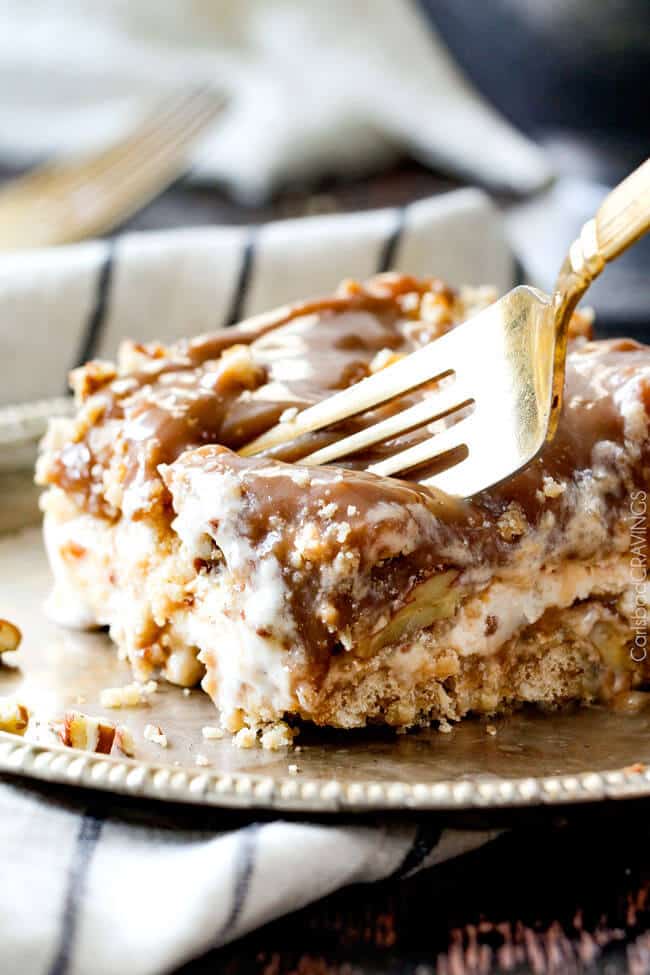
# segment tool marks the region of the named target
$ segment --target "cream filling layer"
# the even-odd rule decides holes
[[[181,657],[199,652],[209,668],[207,684],[217,705],[227,714],[239,709],[270,719],[297,707],[291,679],[291,653],[293,625],[286,610],[287,591],[279,565],[270,552],[263,554],[263,569],[249,574],[244,590],[233,591],[229,570],[195,576],[190,584],[195,604],[168,603],[168,620],[162,619],[146,586],[138,592],[127,583],[127,571],[115,585],[110,582],[112,563],[128,540],[130,572],[156,562],[156,540],[151,530],[134,531],[130,522],[120,544],[117,540],[118,526],[111,527],[88,515],[59,520],[54,511],[45,516],[45,537],[56,584],[48,608],[57,621],[69,626],[111,625],[118,642],[130,643],[129,630],[146,614],[171,624],[170,663],[166,676],[174,682],[186,683],[174,670]],[[624,554],[597,563],[573,562],[531,571],[513,581],[496,579],[460,606],[450,626],[437,638],[440,649],[452,649],[461,655],[494,653],[520,630],[537,621],[549,608],[566,609],[578,600],[601,596],[617,597],[633,590],[629,557]],[[396,668],[415,671],[427,663],[416,632],[408,649],[392,656]],[[173,589],[183,560],[180,555],[157,561],[156,573],[161,589]],[[251,554],[234,534],[218,539],[240,566]],[[70,543],[85,547],[87,554],[78,564],[63,554]],[[182,532],[187,548],[200,545],[196,518],[191,518],[195,532]],[[266,634],[268,625],[281,639]],[[431,642],[427,642],[426,656],[431,657]],[[234,508],[239,500],[234,492],[231,501]]]
[[[596,596],[617,596],[633,584],[628,556],[620,555],[597,563],[565,562],[558,566],[539,569],[533,568],[518,580],[502,581],[496,578],[480,593],[472,597],[460,606],[451,629],[444,635],[444,646],[464,655],[477,654],[485,656],[495,652],[520,630],[538,621],[548,609],[566,609],[577,601]]]

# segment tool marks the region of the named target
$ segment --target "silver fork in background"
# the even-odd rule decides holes
[[[434,382],[416,403],[347,437],[342,437],[299,460],[309,466],[339,462],[345,467],[345,458],[387,441],[387,457],[367,467],[369,472],[388,477],[434,463],[439,472],[419,481],[455,495],[471,496],[500,482],[529,464],[555,432],[562,403],[569,321],[577,303],[605,266],[650,229],[650,159],[607,195],[595,217],[586,223],[561,269],[552,298],[530,287],[518,287],[475,317],[394,364],[302,411],[294,418],[272,428],[238,451],[245,457],[262,453],[391,401]],[[404,449],[400,436],[420,429],[425,438]],[[445,428],[432,435],[429,424],[444,419]]]
[[[98,152],[78,160],[45,164],[0,187],[0,250],[13,250],[73,242],[106,232],[140,209],[172,183],[186,168],[189,149],[226,104],[225,96],[205,86],[171,97],[149,114],[123,138]]]

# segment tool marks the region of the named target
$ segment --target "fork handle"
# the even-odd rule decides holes
[[[606,263],[616,258],[650,229],[650,159],[648,159],[608,194],[594,217],[584,225],[578,238],[571,246],[567,257],[561,269],[553,298],[556,336],[553,377],[553,402],[548,434],[548,440],[554,435],[561,409],[569,322],[574,309],[594,279],[601,273]]]
[[[608,194],[595,216],[584,225],[578,239],[572,244],[558,283],[558,291],[568,290],[577,302],[592,281],[600,274],[606,263],[616,258],[650,229],[650,159],[648,159]]]
[[[605,262],[609,262],[618,256],[650,228],[650,159],[648,159],[619,185],[612,190],[600,207],[595,218],[596,224],[596,233],[599,249]]]

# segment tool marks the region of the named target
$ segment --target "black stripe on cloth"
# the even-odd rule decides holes
[[[251,281],[253,268],[256,237],[256,228],[251,227],[243,249],[238,277],[229,312],[225,318],[224,323],[225,327],[233,326],[242,320],[245,300]]]
[[[514,263],[513,274],[514,278],[513,287],[526,284],[528,280],[524,266],[518,257],[514,254],[513,259],[513,265]]]
[[[384,243],[382,247],[376,273],[383,273],[393,268],[399,243],[404,229],[406,207],[400,207],[396,210],[395,223]]]
[[[95,354],[107,316],[114,265],[115,249],[115,240],[108,240],[105,253],[96,281],[94,299],[82,336],[80,346],[72,367],[79,366],[91,359]]]
[[[406,876],[419,868],[430,853],[439,842],[442,834],[442,828],[433,825],[419,824],[414,839],[402,862],[387,879],[398,879]]]
[[[246,903],[254,871],[258,837],[262,824],[253,824],[239,831],[238,842],[235,858],[233,882],[233,893],[229,913],[215,936],[214,943],[215,947],[219,946],[233,935]]]
[[[115,258],[115,240],[109,240],[106,245],[106,252],[97,276],[97,282],[95,286],[95,296],[81,341],[81,345],[74,366],[80,366],[93,357],[97,348],[107,316]]]
[[[61,921],[59,943],[52,963],[48,971],[48,975],[64,975],[68,972],[73,951],[79,916],[79,908],[85,894],[85,887],[89,866],[100,836],[104,821],[103,815],[89,810],[83,816],[81,821],[68,871],[68,879]]]

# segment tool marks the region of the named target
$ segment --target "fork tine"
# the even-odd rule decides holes
[[[324,447],[301,459],[301,463],[310,466],[325,464],[378,443],[414,429],[425,423],[448,414],[471,402],[472,397],[455,382],[449,387],[439,392],[433,392],[420,402],[358,432]]]
[[[397,453],[375,464],[370,465],[366,470],[380,476],[390,476],[421,465],[434,460],[444,453],[468,443],[472,433],[476,426],[476,413],[472,414],[445,430],[411,447]]]
[[[418,387],[424,383],[443,378],[454,371],[458,352],[462,356],[462,346],[458,349],[458,338],[451,332],[392,365],[329,397],[303,411],[293,420],[279,424],[238,451],[243,456],[249,456],[279,446],[316,429],[332,425]]]
[[[129,138],[81,164],[58,164],[22,178],[18,187],[13,184],[0,194],[0,211],[3,217],[0,245],[10,246],[70,241],[106,230],[145,204],[169,182],[179,167],[188,147],[223,106],[225,99],[204,88],[178,97],[160,114],[150,114]],[[26,226],[21,234],[21,223]]]
[[[21,206],[25,204],[24,195],[34,206],[39,206],[43,198],[50,200],[54,188],[66,194],[107,169],[112,170],[115,165],[141,147],[145,148],[149,141],[159,139],[165,127],[177,122],[181,123],[195,107],[204,103],[209,90],[202,88],[179,94],[163,105],[149,112],[126,137],[81,161],[58,162],[44,165],[11,182],[0,190],[0,201],[3,205],[15,199]]]
[[[485,471],[475,463],[471,449],[468,455],[452,465],[430,477],[417,480],[419,484],[430,487],[448,494],[463,497],[469,497],[476,494],[485,488]]]
[[[136,140],[128,147],[127,151],[115,156],[106,167],[99,168],[91,177],[100,179],[106,174],[112,179],[119,170],[124,169],[129,174],[135,172],[135,167],[141,164],[149,164],[154,162],[160,154],[178,155],[204,126],[224,106],[225,98],[187,104],[185,109],[165,118],[145,137]]]
[[[136,156],[123,160],[118,167],[103,174],[95,186],[95,192],[110,194],[108,199],[98,198],[94,208],[81,218],[85,223],[85,232],[100,225],[105,229],[124,219],[136,209],[140,208],[169,183],[170,179],[179,169],[188,147],[214,117],[219,108],[213,107],[203,110],[180,129],[171,134],[154,149],[141,150]]]

